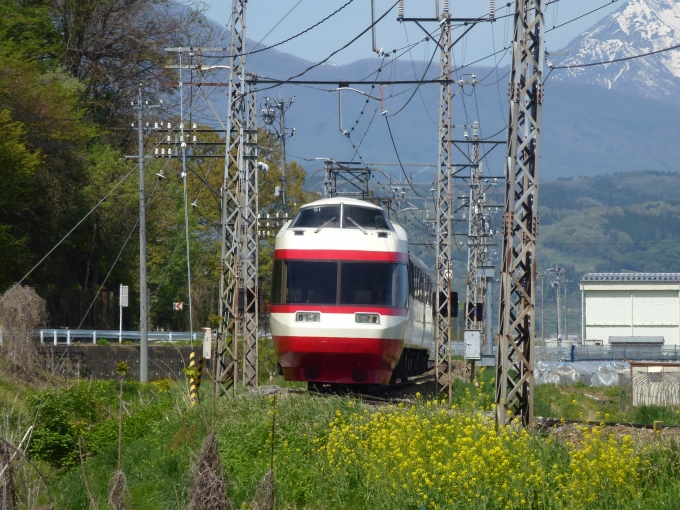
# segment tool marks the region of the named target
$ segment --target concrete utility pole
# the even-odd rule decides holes
[[[541,329],[542,343],[545,347],[545,338],[544,317],[544,313],[545,309],[544,304],[544,282],[545,272],[541,272],[536,275],[541,278]]]
[[[267,125],[272,125],[278,115],[279,129],[275,136],[280,140],[281,144],[280,166],[281,176],[281,197],[284,216],[285,218],[288,212],[287,195],[287,184],[286,169],[287,165],[286,146],[287,139],[295,135],[295,128],[292,129],[290,135],[286,132],[285,121],[285,114],[294,102],[296,96],[292,96],[288,101],[284,101],[282,97],[278,99],[266,98],[265,105],[262,110],[263,121]]]
[[[150,109],[160,107],[160,105],[148,105],[148,101],[144,102],[142,96],[142,89],[140,84],[138,95],[137,106],[132,107],[138,111],[138,153],[139,177],[139,223],[140,257],[139,267],[140,273],[140,382],[148,382],[148,307],[147,262],[146,227],[146,213],[144,158],[144,113]]]
[[[567,282],[565,279],[564,284],[564,298],[565,304],[564,302],[565,310],[565,340],[568,344],[568,314],[567,293]]]
[[[526,427],[532,424],[534,415],[534,363],[536,280],[538,217],[538,191],[543,93],[544,19],[545,0],[515,0],[513,50],[510,77],[510,108],[508,125],[505,174],[506,184],[501,277],[498,362],[496,381],[496,419],[499,426],[504,426],[512,415],[519,418]]]
[[[558,346],[561,346],[562,341],[561,318],[561,308],[560,287],[559,272],[556,281],[552,282],[552,286],[555,290],[556,296],[556,305],[557,327],[557,340]]]

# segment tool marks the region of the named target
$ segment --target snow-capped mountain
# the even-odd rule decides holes
[[[571,65],[612,60],[660,50],[680,44],[680,3],[672,0],[630,0],[627,4],[604,18],[593,27],[571,42],[566,49],[570,53],[567,58],[549,58],[554,65]],[[622,62],[590,67],[554,71],[554,78],[561,80],[575,79],[582,82],[600,85],[623,92],[638,94],[657,99],[665,99],[680,94],[680,49]]]

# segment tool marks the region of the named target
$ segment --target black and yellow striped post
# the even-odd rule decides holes
[[[197,378],[196,385],[197,391],[200,387],[201,382],[202,378],[202,375],[204,360],[203,356],[200,356],[199,359],[197,372]]]
[[[198,382],[194,377],[190,377],[189,383],[190,387],[189,389],[191,406],[194,406],[198,399],[198,387],[200,384],[200,379],[198,378]],[[189,367],[191,372],[193,373],[196,366],[196,353],[192,351],[190,354],[190,362]]]

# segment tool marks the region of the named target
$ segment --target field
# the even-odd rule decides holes
[[[466,508],[482,509],[675,508],[680,486],[676,474],[680,468],[680,449],[675,429],[638,431],[622,427],[584,427],[561,424],[553,428],[527,431],[515,424],[497,431],[492,418],[493,374],[481,373],[478,385],[456,381],[453,405],[417,393],[412,403],[377,406],[346,397],[314,397],[300,389],[273,385],[220,397],[215,408],[217,441],[232,508],[251,508],[255,490],[274,462],[276,509],[405,509]],[[108,509],[108,487],[117,464],[118,385],[116,381],[54,381],[48,386],[22,383],[5,375],[0,382],[7,424],[13,430],[15,440],[35,419],[35,429],[27,452],[48,481],[56,509],[90,509],[91,505],[84,477],[98,509]],[[125,381],[122,468],[127,478],[131,508],[150,509],[185,509],[191,496],[190,477],[192,463],[211,427],[210,386],[202,385],[200,405],[190,406],[186,382],[163,381],[147,384]],[[538,386],[536,413],[560,418],[623,421],[662,421],[666,424],[680,424],[676,410],[628,409],[626,393],[612,388]],[[78,445],[82,447],[82,466]]]

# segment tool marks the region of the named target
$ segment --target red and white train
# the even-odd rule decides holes
[[[432,282],[426,267],[419,259],[409,255],[407,235],[403,228],[391,222],[381,208],[367,202],[349,198],[331,198],[313,202],[302,207],[294,219],[283,227],[276,236],[272,287],[271,328],[274,345],[286,380],[339,384],[384,384],[426,372],[433,339],[432,300]]]

